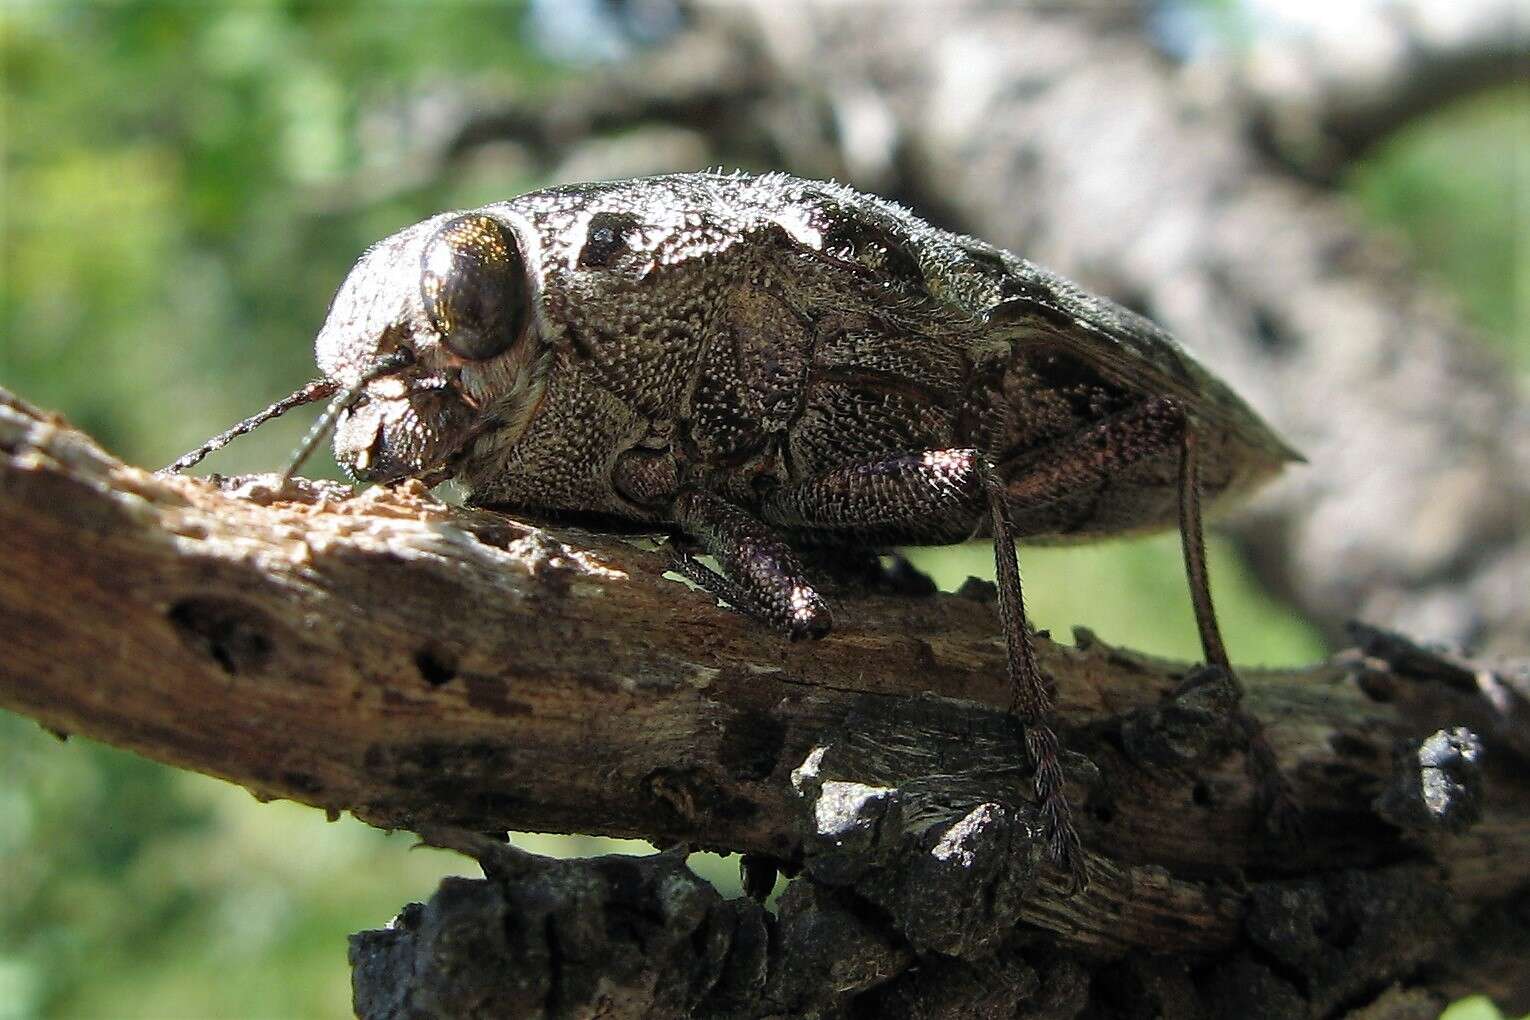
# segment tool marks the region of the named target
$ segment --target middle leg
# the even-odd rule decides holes
[[[794,640],[824,637],[833,625],[830,610],[805,576],[803,568],[786,542],[773,530],[743,510],[715,496],[698,490],[687,490],[675,500],[676,522],[718,560],[723,572],[718,574],[683,552],[674,556],[673,567],[688,579],[746,613],[763,619]]]

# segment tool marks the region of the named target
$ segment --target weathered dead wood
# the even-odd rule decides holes
[[[1364,648],[1306,670],[1249,675],[1250,698],[1294,784],[1309,827],[1304,841],[1284,844],[1256,824],[1242,754],[1222,738],[1226,691],[1213,679],[1083,637],[1075,648],[1042,640],[1043,665],[1056,679],[1094,886],[1070,901],[1039,857],[1004,705],[1002,644],[981,584],[964,596],[915,598],[843,593],[833,636],[795,647],[662,575],[661,557],[627,541],[445,507],[416,486],[360,494],[314,482],[274,491],[274,475],[227,481],[158,476],[118,463],[65,423],[0,398],[0,648],[0,703],[60,732],[77,732],[242,784],[260,796],[288,798],[471,849],[499,876],[468,897],[523,902],[529,880],[586,893],[536,901],[585,937],[582,968],[541,975],[571,997],[548,1015],[583,1015],[575,985],[610,960],[612,932],[576,918],[684,885],[688,911],[647,922],[674,935],[706,922],[776,930],[757,982],[740,991],[701,965],[735,966],[741,927],[675,949],[702,970],[690,995],[755,995],[740,1016],[820,1005],[867,993],[895,1012],[927,996],[1035,996],[1108,966],[1125,982],[1166,981],[1141,952],[1226,964],[1178,990],[1216,1004],[1256,984],[1292,985],[1284,966],[1319,975],[1292,993],[1321,1013],[1372,997],[1397,980],[1436,1000],[1504,967],[1495,955],[1446,979],[1441,960],[1485,907],[1508,932],[1525,920],[1512,895],[1530,883],[1530,785],[1524,775],[1523,689],[1509,673],[1492,674],[1370,631]],[[720,906],[677,877],[678,858],[641,865],[530,865],[465,833],[508,829],[604,833],[756,854],[807,873],[778,922],[742,905]],[[408,925],[387,936],[392,960],[426,981]],[[820,972],[831,946],[857,964],[833,981]],[[1512,971],[1490,988],[1509,999],[1526,991]],[[383,950],[361,936],[358,961]]]

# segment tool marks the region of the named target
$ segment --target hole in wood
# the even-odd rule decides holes
[[[419,649],[415,656],[415,664],[423,679],[433,687],[444,685],[456,676],[456,666],[453,657],[443,651],[429,647]]]
[[[231,675],[246,675],[262,671],[268,664],[275,646],[269,635],[269,622],[261,611],[232,599],[202,596],[179,600],[166,614],[180,636],[190,647],[214,659],[224,671]]]

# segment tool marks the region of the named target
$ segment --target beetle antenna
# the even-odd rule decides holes
[[[362,395],[367,385],[378,378],[398,372],[414,361],[413,352],[400,348],[372,363],[355,382],[336,392],[333,388],[334,397],[295,450],[281,479],[284,486],[312,453],[322,439],[332,430],[341,414],[352,406]]]
[[[337,383],[326,378],[311,381],[293,393],[272,404],[261,412],[246,419],[226,431],[211,438],[197,448],[187,453],[162,470],[166,474],[178,473],[197,464],[211,453],[225,446],[233,440],[254,430],[265,423],[280,416],[293,408],[331,396],[339,388]]]

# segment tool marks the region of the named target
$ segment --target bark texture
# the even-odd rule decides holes
[[[79,732],[174,764],[464,850],[485,863],[485,880],[448,880],[429,904],[409,907],[392,928],[353,938],[357,1004],[362,1016],[1077,1015],[1413,1016],[1465,992],[1489,990],[1514,1009],[1530,1005],[1530,985],[1518,961],[1530,934],[1530,783],[1525,777],[1530,676],[1443,656],[1381,631],[1358,629],[1356,647],[1308,670],[1248,675],[1249,698],[1295,788],[1307,829],[1298,841],[1267,832],[1256,812],[1242,748],[1225,723],[1229,692],[1216,675],[1144,657],[1080,634],[1073,646],[1039,640],[1043,666],[1058,684],[1060,724],[1093,882],[1073,899],[1044,860],[1003,690],[1003,650],[987,585],[926,597],[843,590],[834,597],[839,628],[825,641],[791,646],[663,573],[663,557],[638,543],[443,506],[417,485],[360,494],[321,482],[163,477],[120,464],[58,419],[0,398],[0,647],[0,703],[62,733]],[[632,835],[683,848],[652,858],[546,862],[476,834],[509,829]],[[776,867],[797,875],[774,917],[750,901],[725,901],[684,867],[684,847],[744,852],[757,881]]]

